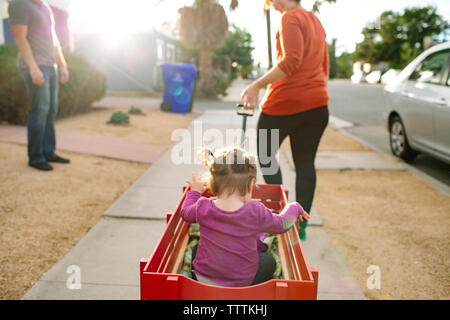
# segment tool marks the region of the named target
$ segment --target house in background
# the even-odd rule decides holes
[[[106,76],[107,80],[107,87],[109,91],[159,91],[162,84],[161,70],[160,65],[164,63],[175,63],[178,61],[179,53],[177,46],[177,39],[155,28],[152,31],[139,33],[131,34],[121,39],[116,39],[99,34],[86,33],[74,35],[74,48],[75,52],[80,53],[93,65],[103,72]]]
[[[71,0],[46,0],[52,8],[55,20],[56,31],[61,44],[64,49],[80,53],[93,65],[103,72],[107,79],[107,90],[112,91],[159,91],[162,85],[161,64],[166,63],[178,63],[179,51],[177,45],[177,39],[161,30],[154,28],[147,32],[132,34],[119,40],[114,39],[114,35],[107,36],[86,32],[76,34],[69,28],[70,8]],[[10,0],[0,0],[0,44],[15,45],[9,25],[8,7]]]
[[[7,37],[10,38],[12,37],[11,30],[10,32],[9,25],[8,4],[6,0],[0,0],[0,45],[10,43],[12,39],[7,39]]]
[[[1,20],[0,27],[0,45],[5,44],[9,45],[13,45],[14,43],[9,25],[9,17],[8,10],[9,0],[0,0],[0,22]]]

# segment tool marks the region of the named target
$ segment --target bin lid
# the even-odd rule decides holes
[[[172,69],[177,69],[187,71],[192,73],[196,75],[197,74],[197,70],[195,66],[196,65],[188,64],[161,64],[162,69],[163,68]]]

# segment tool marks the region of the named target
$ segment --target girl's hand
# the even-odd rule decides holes
[[[192,173],[192,180],[186,180],[192,191],[193,190],[202,193],[204,192],[206,188],[205,186],[205,182],[201,181],[202,180],[197,180],[194,173]]]
[[[302,214],[298,216],[298,220],[301,221],[306,220],[306,221],[310,220],[310,215],[305,211],[304,210]]]

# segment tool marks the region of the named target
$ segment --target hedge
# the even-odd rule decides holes
[[[105,95],[106,89],[106,77],[98,70],[87,62],[80,54],[68,52],[64,53],[68,65],[69,75],[69,81],[64,84],[60,84],[59,97],[59,109],[57,118],[60,118],[88,111],[93,102],[100,99]],[[5,121],[11,124],[25,125],[29,108],[29,101],[24,83],[16,67],[17,55],[17,48],[3,45],[0,48],[0,121]]]

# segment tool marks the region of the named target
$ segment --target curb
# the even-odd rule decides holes
[[[344,129],[335,127],[335,129],[341,132],[349,137],[370,148],[377,153],[389,158],[393,162],[401,163],[405,168],[409,172],[415,176],[423,180],[431,186],[437,189],[446,195],[450,197],[450,187],[429,175],[415,168],[411,165],[396,158],[391,155],[384,152],[377,147],[370,143],[350,133]]]

